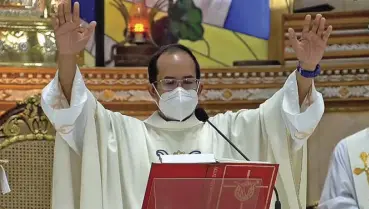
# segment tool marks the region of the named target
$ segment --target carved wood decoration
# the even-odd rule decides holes
[[[276,91],[282,87],[289,74],[295,69],[295,65],[287,66],[266,66],[242,68],[212,69],[202,69],[201,75],[205,88],[200,97],[201,104],[212,114],[229,110],[237,110],[243,108],[256,108],[264,101],[272,96]],[[147,91],[148,83],[146,68],[87,68],[82,70],[85,81],[91,91],[106,108],[132,116],[143,117],[149,116],[157,108]],[[342,62],[322,64],[322,74],[316,78],[315,83],[318,90],[323,94],[326,104],[326,111],[340,111],[345,110],[356,111],[369,109],[369,60],[357,62]],[[5,68],[0,68],[0,110],[5,111],[14,106],[15,102],[22,101],[28,97],[39,93],[54,77],[55,69],[49,68]]]
[[[327,20],[326,25],[333,25],[333,31],[328,42],[328,46],[323,59],[346,58],[350,58],[369,57],[369,10],[364,11],[348,12],[332,12],[324,13],[323,15]],[[294,14],[284,15],[282,19],[283,35],[284,38],[281,41],[282,49],[281,53],[284,54],[284,59],[281,61],[296,60],[295,54],[293,50],[289,45],[288,36],[288,28],[292,28],[299,33],[296,35],[300,36],[302,29],[304,18],[306,14],[300,13],[302,14]],[[313,14],[311,18],[315,18],[315,14]]]
[[[52,177],[53,154],[55,131],[42,111],[40,104],[40,96],[36,95],[26,99],[24,102],[19,102],[16,107],[8,111],[0,117],[0,159],[4,161],[8,161],[4,166],[9,182],[11,188],[11,192],[0,196],[0,208],[13,209],[46,208],[50,208],[51,199]]]
[[[19,102],[15,108],[9,111],[0,118],[0,150],[10,145],[15,143],[24,141],[41,140],[47,140],[52,141],[55,137],[55,133],[51,124],[42,110],[40,104],[40,95],[35,95],[28,98],[24,102]]]

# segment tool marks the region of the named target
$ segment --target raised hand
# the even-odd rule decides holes
[[[288,29],[289,37],[290,44],[291,44],[303,69],[312,71],[315,70],[316,66],[320,62],[323,57],[327,44],[330,35],[333,29],[331,25],[325,29],[326,20],[321,14],[317,14],[313,23],[309,14],[305,18],[302,34],[300,39],[298,41],[295,31],[291,28]],[[311,24],[312,28],[310,29]]]
[[[80,7],[78,2],[74,3],[73,10],[73,14],[71,11],[71,4],[70,0],[68,0],[63,2],[58,5],[58,11],[56,16],[51,19],[53,24],[56,40],[56,44],[60,55],[72,55],[77,54],[83,50],[93,33],[96,25],[96,21],[92,21],[87,27],[81,26],[80,11]]]

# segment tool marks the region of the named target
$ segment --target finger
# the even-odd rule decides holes
[[[311,15],[306,15],[305,17],[302,33],[302,37],[305,37],[309,32],[311,21]]]
[[[71,6],[70,2],[66,2],[64,5],[63,10],[64,8],[64,14],[66,22],[71,22],[72,18],[71,13]]]
[[[298,44],[297,36],[296,35],[295,31],[291,28],[288,29],[289,39],[290,43],[293,49],[297,49],[296,48]]]
[[[97,24],[96,21],[94,21],[90,22],[91,23],[87,26],[87,30],[89,34],[92,34],[94,31]]]
[[[92,21],[87,27],[85,31],[83,33],[83,37],[81,41],[88,39],[90,39],[90,38],[94,31],[97,23],[94,21]]]
[[[327,30],[323,32],[323,38],[322,36],[323,41],[327,42],[331,33],[333,29],[334,28],[330,25],[331,26],[328,26]]]
[[[57,30],[59,27],[59,21],[58,17],[54,16],[52,18],[52,25],[54,30]]]
[[[61,25],[65,23],[66,22],[65,19],[64,14],[63,3],[62,3],[58,5],[58,14],[59,24]]]
[[[321,37],[325,29],[325,24],[326,20],[323,16],[320,21],[319,26],[317,33],[318,36]]]
[[[313,22],[313,26],[311,31],[314,33],[318,33],[317,32],[319,26],[320,20],[322,16],[321,14],[317,14],[315,20]]]
[[[80,6],[78,2],[75,2],[73,8],[73,22],[77,24],[80,24]]]
[[[76,29],[78,33],[85,33],[85,32],[87,29],[83,27],[80,27]]]

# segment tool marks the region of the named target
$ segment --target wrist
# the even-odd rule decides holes
[[[320,74],[321,70],[320,65],[318,64],[312,68],[314,70],[308,69],[313,65],[305,65],[305,67],[302,66],[300,62],[297,67],[297,71],[298,71],[300,75],[306,78],[314,78]]]
[[[313,64],[301,62],[300,63],[301,68],[305,70],[314,71],[316,69],[317,65],[318,64]]]
[[[75,54],[62,54],[58,53],[58,62],[77,62],[77,55]]]

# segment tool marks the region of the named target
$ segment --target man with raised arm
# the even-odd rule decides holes
[[[198,62],[189,49],[181,45],[166,46],[153,56],[148,68],[149,81],[148,90],[158,106],[158,110],[150,117],[144,121],[109,111],[100,104],[86,87],[82,75],[76,65],[76,55],[83,50],[95,27],[95,21],[84,27],[80,26],[79,4],[75,2],[72,13],[70,1],[59,5],[57,17],[53,20],[59,56],[57,72],[54,79],[42,91],[42,108],[57,130],[54,161],[52,205],[53,209],[136,209],[141,207],[144,195],[151,163],[159,161],[159,155],[172,153],[179,151],[187,153],[212,153],[218,158],[243,159],[212,127],[197,120],[193,113],[198,103],[198,97],[203,87],[200,81],[200,68]],[[277,186],[282,204],[284,209],[292,209],[305,208],[306,196],[306,141],[312,133],[320,120],[324,111],[322,95],[315,90],[313,78],[319,74],[319,63],[322,58],[332,26],[325,28],[325,18],[318,14],[314,21],[309,14],[305,20],[301,38],[298,40],[293,30],[289,29],[289,38],[300,62],[297,70],[290,75],[282,89],[256,109],[219,114],[209,119],[252,160],[267,161],[280,164]]]

